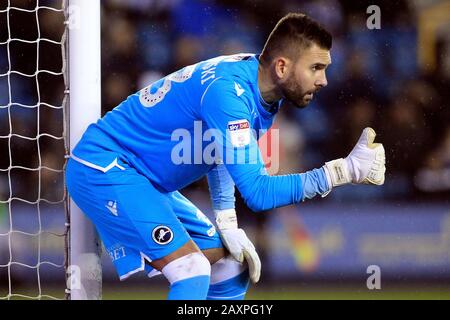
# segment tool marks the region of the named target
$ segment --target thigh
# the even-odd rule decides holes
[[[120,164],[125,170],[115,167],[105,173],[85,166],[70,159],[66,171],[68,189],[72,198],[80,208],[93,222],[107,251],[116,267],[121,279],[126,277],[133,273],[144,269],[145,260],[150,261],[157,260],[169,255],[182,247],[191,239],[188,233],[176,215],[166,194],[162,193],[153,186],[149,180],[139,174],[135,170],[124,163]]]

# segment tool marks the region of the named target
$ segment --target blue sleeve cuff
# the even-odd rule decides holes
[[[319,194],[321,195],[324,194],[330,190],[324,169],[320,168],[321,169],[314,169],[305,173],[301,174],[303,185],[303,196],[302,200],[309,199],[314,197]]]

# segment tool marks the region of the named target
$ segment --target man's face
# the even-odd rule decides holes
[[[327,85],[327,81],[325,71],[329,64],[331,64],[330,50],[320,48],[315,43],[308,48],[304,50],[297,60],[292,62],[292,66],[284,79],[279,83],[281,91],[285,98],[300,108],[306,107],[308,103],[312,100],[314,93]]]

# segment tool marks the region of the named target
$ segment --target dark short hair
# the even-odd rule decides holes
[[[265,44],[261,54],[261,59],[263,63],[269,63],[278,54],[284,54],[291,58],[295,58],[300,54],[301,50],[309,47],[314,43],[324,49],[330,50],[332,46],[332,36],[326,29],[317,22],[304,14],[298,13],[289,13],[280,19],[270,34]]]

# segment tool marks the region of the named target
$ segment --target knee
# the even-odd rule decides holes
[[[241,274],[248,269],[247,263],[241,263],[234,259],[231,255],[227,255],[215,263],[211,267],[211,284],[219,283],[227,280],[237,276]]]
[[[249,285],[249,275],[247,265],[243,263],[240,263],[229,255],[212,265],[210,285],[207,299],[214,300],[237,300],[244,299]]]
[[[172,284],[178,281],[199,276],[206,276],[210,277],[211,273],[211,266],[208,259],[200,252],[194,252],[181,257],[170,262],[164,267],[161,271],[170,283]]]
[[[173,300],[204,300],[207,296],[210,281],[211,267],[209,261],[201,252],[195,252],[183,256],[168,263],[162,270],[163,273],[170,283],[170,289],[168,299]]]

